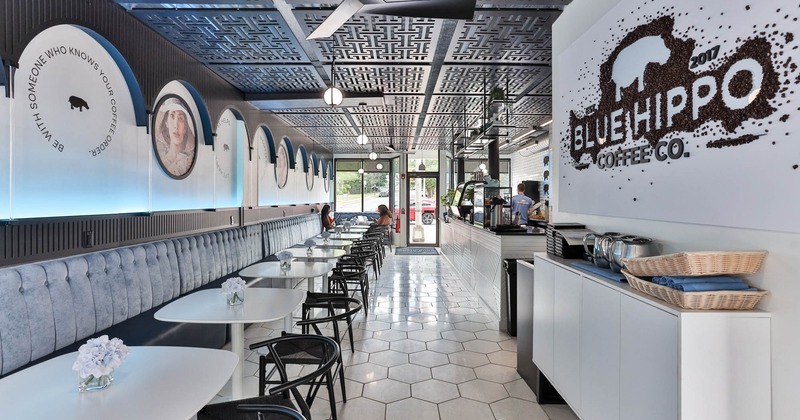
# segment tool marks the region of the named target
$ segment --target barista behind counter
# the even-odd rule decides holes
[[[511,207],[513,224],[522,225],[527,225],[529,216],[532,210],[534,203],[532,199],[525,194],[525,186],[523,182],[517,185],[518,194],[511,198]]]

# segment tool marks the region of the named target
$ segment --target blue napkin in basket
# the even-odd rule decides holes
[[[652,282],[662,285],[672,287],[677,284],[700,283],[743,283],[742,279],[738,277],[726,276],[656,276],[652,278]]]
[[[625,277],[623,274],[614,272],[611,270],[598,267],[590,263],[586,262],[573,262],[570,264],[579,269],[595,274],[599,276],[613,281],[620,282],[625,281]]]
[[[680,291],[689,292],[720,291],[724,291],[726,290],[730,291],[757,290],[744,283],[738,282],[740,283],[696,283],[676,284],[673,288]]]

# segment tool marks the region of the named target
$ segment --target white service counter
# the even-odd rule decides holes
[[[448,223],[441,223],[441,248],[444,255],[453,265],[461,278],[484,302],[500,320],[500,329],[506,330],[507,324],[507,291],[505,287],[505,272],[502,259],[532,259],[534,252],[546,252],[546,241],[544,231],[536,233],[505,233],[498,234],[459,220],[452,220]]]

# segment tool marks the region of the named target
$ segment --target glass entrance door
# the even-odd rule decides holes
[[[438,246],[438,216],[439,212],[438,199],[438,173],[426,174],[411,174],[408,179],[408,202],[406,207],[408,220],[408,246]]]

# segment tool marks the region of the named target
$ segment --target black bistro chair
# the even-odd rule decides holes
[[[259,359],[259,391],[262,395],[270,384],[280,384],[286,382],[285,366],[290,364],[305,365],[319,365],[327,356],[319,346],[315,346],[313,340],[296,340],[283,344],[271,345],[267,354],[262,354]],[[357,299],[345,296],[334,296],[324,299],[320,298],[316,303],[323,303],[327,309],[322,317],[313,317],[312,311],[304,314],[305,319],[296,323],[305,331],[309,328],[313,329],[316,335],[297,335],[283,332],[283,337],[324,337],[321,328],[330,323],[334,333],[334,337],[325,337],[337,343],[337,350],[345,334],[340,333],[340,322],[344,322],[348,330],[352,328],[352,320],[362,307],[361,302]],[[335,382],[337,375],[341,385],[343,402],[346,402],[344,370],[340,350],[336,362],[330,369],[317,377],[309,388],[305,400],[308,406],[312,405],[319,389],[323,384],[327,388],[333,420],[337,420],[334,390]],[[271,340],[250,345],[251,350],[262,347]],[[270,379],[277,372],[280,377],[279,381]],[[267,372],[268,365],[275,365],[271,370]]]
[[[324,376],[329,375],[335,364],[342,359],[339,346],[335,340],[321,335],[287,335],[258,343],[260,347],[268,347],[271,355],[277,355],[273,360],[282,380],[279,385],[270,389],[267,396],[262,387],[258,397],[207,405],[197,415],[197,420],[282,420],[286,419],[311,420],[310,409],[310,402],[305,399],[297,388],[302,385],[318,386],[320,379]],[[281,358],[279,349],[296,347],[301,346],[317,355],[317,369],[310,373],[299,378],[289,381],[286,371],[286,362]],[[294,404],[290,397],[290,393],[294,400]]]

